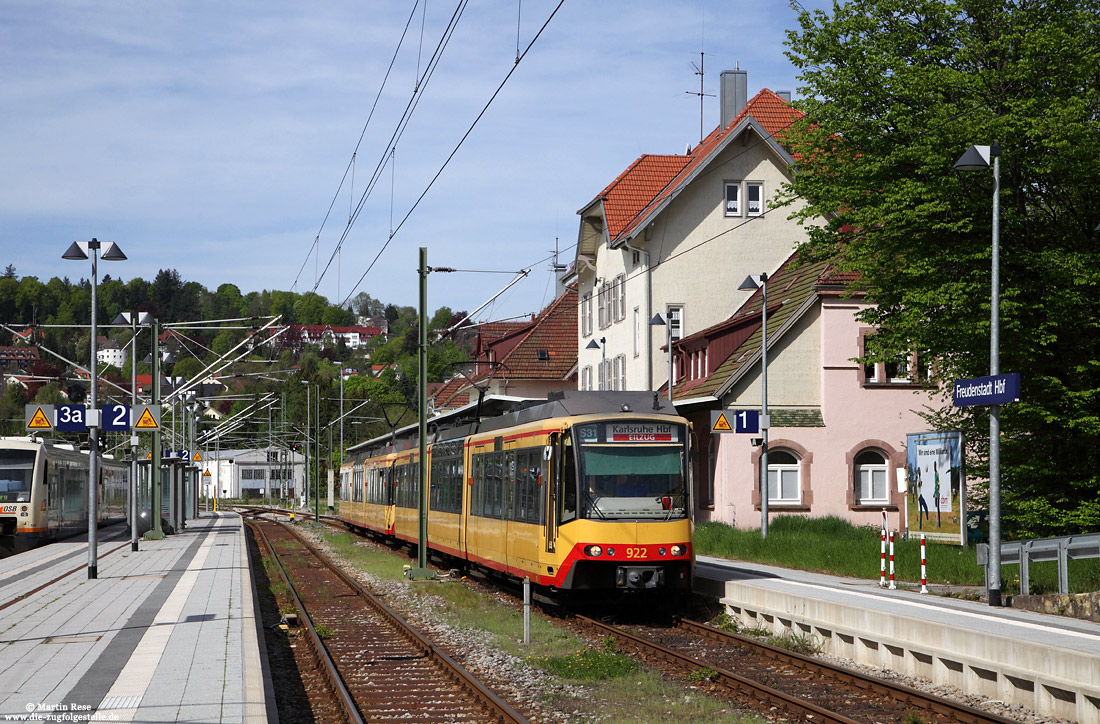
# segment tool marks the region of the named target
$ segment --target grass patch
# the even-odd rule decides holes
[[[599,648],[583,648],[565,655],[528,658],[529,663],[554,675],[575,682],[612,679],[630,674],[636,671],[638,667],[634,660],[617,652],[614,637],[607,637]]]
[[[880,531],[876,528],[854,526],[838,517],[808,518],[797,516],[779,516],[770,523],[768,539],[762,539],[758,530],[740,530],[721,523],[709,522],[696,526],[694,544],[697,554],[715,556],[866,579],[878,579],[880,572]],[[927,580],[938,584],[984,586],[984,569],[977,565],[975,548],[927,541]],[[920,538],[915,536],[907,540],[895,540],[895,569],[897,580],[913,582],[920,581]],[[1069,560],[1070,593],[1100,590],[1100,569],[1092,559]],[[1032,593],[1057,593],[1057,564],[1051,563],[1032,563],[1030,571]],[[1002,565],[1003,590],[1014,593],[1018,591],[1019,565]]]

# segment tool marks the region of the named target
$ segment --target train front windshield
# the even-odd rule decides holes
[[[580,426],[576,439],[580,442],[579,458],[582,517],[593,519],[644,519],[665,520],[683,518],[688,515],[684,429],[680,424],[646,423],[606,423]]]
[[[35,451],[5,450],[0,452],[0,502],[29,502],[35,457]]]

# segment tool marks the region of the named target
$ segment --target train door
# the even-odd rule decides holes
[[[384,470],[384,530],[387,534],[391,534],[395,532],[396,517],[396,511],[395,488],[397,484],[396,473],[396,460],[390,463]]]
[[[544,504],[545,517],[544,530],[545,552],[553,553],[556,548],[557,525],[556,527],[558,490],[560,486],[560,452],[559,448],[560,434],[556,432],[551,434],[543,454],[545,467]]]

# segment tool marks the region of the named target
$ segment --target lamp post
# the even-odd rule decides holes
[[[311,402],[310,389],[311,385],[308,380],[302,380],[301,384],[306,385],[307,393],[307,412],[306,429],[305,452],[306,453],[304,474],[305,480],[305,495],[304,502],[308,503],[310,475],[309,467],[310,463],[310,412]]]
[[[98,451],[98,429],[100,425],[99,412],[97,405],[97,388],[98,382],[97,363],[97,253],[101,247],[101,242],[94,238],[87,242],[73,242],[61,258],[68,260],[87,260],[90,256],[92,265],[91,280],[91,333],[90,376],[90,402],[85,419],[89,434],[88,540],[88,579],[97,579],[97,535]],[[121,261],[127,258],[114,242],[103,242],[102,258],[107,261]]]
[[[136,339],[139,323],[143,326],[150,324],[153,316],[146,312],[123,312],[114,320],[114,324],[130,324],[132,329],[131,350],[131,419],[137,406],[136,385]],[[131,528],[131,545],[133,553],[139,551],[137,532],[137,526],[139,518],[138,501],[137,464],[137,450],[139,439],[135,431],[131,430],[130,442],[131,446],[130,514]]]
[[[601,365],[600,370],[604,380],[604,384],[599,388],[602,390],[610,387],[606,366],[606,338],[602,337],[598,340],[594,338],[586,345],[586,349],[592,350],[597,349],[601,349]]]
[[[768,508],[769,497],[768,450],[768,434],[770,423],[768,412],[767,361],[767,273],[761,273],[758,277],[748,275],[738,288],[741,291],[754,291],[759,288],[762,292],[761,356],[762,362],[761,382],[762,396],[762,409],[759,423],[762,437],[760,471],[761,529],[762,540],[767,538],[769,517]]]
[[[649,322],[651,326],[666,326],[666,342],[668,350],[668,400],[672,402],[673,372],[673,351],[671,345],[671,316],[667,319],[658,313],[653,316]]]
[[[999,142],[995,142],[990,146],[972,145],[954,165],[954,169],[967,171],[993,169],[991,280],[990,339],[990,376],[999,375],[999,196],[1000,192],[999,169],[999,160],[1002,148]],[[989,606],[1002,606],[1000,502],[1000,405],[990,405],[989,460],[989,561],[990,573],[988,594]]]

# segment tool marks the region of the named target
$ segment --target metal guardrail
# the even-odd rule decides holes
[[[1006,542],[1001,543],[1001,564],[1020,564],[1019,584],[1021,596],[1030,594],[1029,577],[1029,563],[1034,562],[1058,561],[1058,591],[1063,594],[1068,593],[1068,559],[1100,558],[1100,533]],[[989,545],[982,543],[977,546],[977,563],[985,568],[986,587],[989,587],[991,571],[988,566]]]

